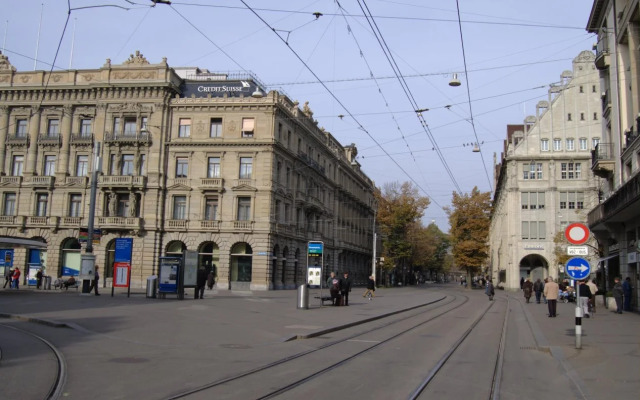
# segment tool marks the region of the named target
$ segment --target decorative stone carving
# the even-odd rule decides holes
[[[25,75],[21,75],[19,79],[24,83],[26,83],[30,81],[31,80],[31,76]]]
[[[123,111],[133,111],[137,112],[142,110],[142,106],[138,103],[134,103],[128,102],[130,103],[125,103],[119,104],[114,107],[116,110]]]
[[[0,52],[0,71],[16,71],[16,68],[12,66],[8,59],[9,58]]]
[[[130,55],[129,59],[128,59],[122,64],[140,64],[138,65],[150,64],[149,62],[143,55],[139,50],[136,50],[135,55],[133,54]]]
[[[111,59],[109,58],[107,58],[105,62],[105,63],[102,68],[111,68]]]
[[[59,82],[63,79],[63,75],[59,74],[56,74],[52,76],[52,80],[57,83]]]

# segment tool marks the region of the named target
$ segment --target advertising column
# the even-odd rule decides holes
[[[131,258],[132,260],[132,248],[133,238],[116,238],[115,240],[114,271],[114,277],[112,287],[112,297],[114,296],[114,287],[127,287],[127,296],[130,297]]]

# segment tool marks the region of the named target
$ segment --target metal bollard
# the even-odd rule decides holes
[[[297,294],[297,308],[300,309],[308,309],[309,307],[309,291],[307,285],[308,284],[303,284],[298,287]]]

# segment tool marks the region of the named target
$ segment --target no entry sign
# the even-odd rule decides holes
[[[581,223],[573,223],[568,225],[565,231],[565,237],[571,244],[578,245],[585,243],[589,238],[589,234],[590,236],[589,230],[587,226]]]

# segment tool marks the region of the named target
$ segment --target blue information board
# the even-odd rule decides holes
[[[132,246],[133,238],[115,238],[115,255],[114,262],[124,262],[131,263],[132,253]]]
[[[589,262],[585,259],[577,257],[574,257],[569,260],[566,265],[565,269],[568,276],[575,280],[580,280],[584,279],[590,275],[591,269]]]

